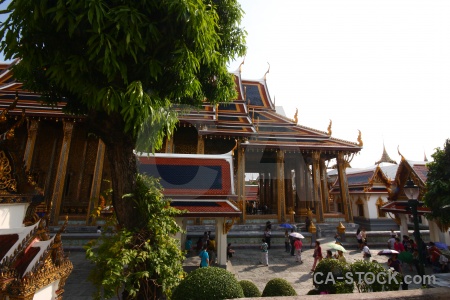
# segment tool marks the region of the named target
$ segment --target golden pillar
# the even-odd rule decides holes
[[[238,200],[239,206],[242,211],[241,219],[241,223],[245,223],[246,217],[246,208],[245,185],[245,149],[243,148],[242,147],[240,142],[237,149],[238,150],[237,183],[237,188]]]
[[[353,222],[353,217],[351,207],[349,192],[348,187],[348,183],[346,174],[345,170],[346,166],[346,163],[343,152],[339,152],[337,158],[338,174],[340,186],[340,193],[346,222]]]
[[[285,191],[284,184],[284,166],[285,168],[284,159],[284,151],[282,150],[278,150],[277,153],[277,159],[276,163],[277,171],[276,184],[277,188],[277,192],[278,214],[278,220],[285,223],[286,215]]]
[[[286,208],[289,214],[295,215],[295,206],[293,194],[292,177],[292,173],[290,168],[286,166],[285,162],[284,169],[284,175],[285,179],[284,182],[285,190]],[[287,165],[291,165],[288,163]]]
[[[313,163],[313,168],[312,172],[313,178],[313,187],[315,206],[316,222],[323,222],[324,220],[323,209],[321,197],[321,188],[320,163],[320,152],[316,151],[312,153]]]
[[[30,170],[34,151],[37,134],[39,126],[39,122],[36,120],[31,120],[29,124],[27,141],[24,153],[24,162],[25,170],[28,171]]]
[[[57,167],[53,191],[51,195],[51,210],[52,222],[54,225],[58,225],[59,214],[60,212],[66,173],[70,147],[74,124],[73,122],[63,121],[63,129],[64,135]]]
[[[329,194],[327,176],[327,172],[324,159],[320,159],[321,183],[321,189],[322,203],[324,210],[327,214],[330,210],[329,209]]]
[[[90,197],[86,222],[87,225],[90,225],[92,223],[92,219],[90,216],[95,207],[95,201],[99,199],[101,191],[100,189],[102,183],[103,171],[105,152],[106,148],[105,145],[101,139],[99,139],[98,142],[97,152],[94,170],[91,186]]]
[[[204,137],[202,135],[198,135],[197,144],[197,154],[204,154],[204,150],[205,144]]]

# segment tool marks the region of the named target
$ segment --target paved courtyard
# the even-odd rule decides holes
[[[260,257],[260,252],[257,246],[248,246],[235,248],[236,252],[229,263],[228,269],[233,272],[238,280],[249,280],[255,283],[262,292],[267,282],[273,278],[283,278],[290,282],[299,295],[304,295],[313,288],[311,268],[313,263],[313,249],[306,245],[302,254],[303,264],[300,264],[295,261],[295,257],[285,252],[284,245],[274,245],[269,252],[269,266],[265,266],[259,263]],[[92,299],[93,286],[87,279],[89,272],[93,266],[90,262],[86,260],[84,252],[71,252],[69,256],[74,265],[74,269],[66,284],[65,289],[64,299],[69,300],[83,300]],[[348,262],[352,262],[362,258],[362,253],[354,249],[349,249],[345,255]],[[372,255],[372,259],[386,265],[388,257],[375,255],[380,249],[371,249]],[[405,266],[404,269],[405,274],[416,275],[415,270],[410,271],[409,266]],[[319,239],[324,246],[328,243],[333,242],[332,238]],[[408,289],[420,288],[417,285],[411,284]],[[324,255],[326,251],[326,245],[323,249]],[[194,258],[192,263],[198,265]],[[426,268],[427,275],[431,270]]]

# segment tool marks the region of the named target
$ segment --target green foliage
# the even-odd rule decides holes
[[[450,219],[449,208],[445,209],[441,208],[447,205],[450,205],[450,139],[447,139],[443,149],[435,148],[436,152],[432,155],[433,161],[427,164],[428,170],[426,186],[426,192],[423,199],[427,207],[431,208],[431,214],[426,215],[431,219],[435,220],[444,227],[450,225]]]
[[[308,291],[307,295],[318,295],[321,293],[316,289],[312,289]]]
[[[350,265],[344,262],[334,259],[322,259],[316,267],[313,278],[313,284],[319,292],[326,292],[330,294],[345,293],[352,293],[354,288],[354,284],[349,282],[348,282],[347,278],[352,276],[352,274],[347,274],[352,272]]]
[[[353,274],[353,278],[356,286],[359,292],[378,292],[383,290],[383,286],[380,282],[387,281],[387,276],[378,275],[379,273],[386,274],[386,269],[380,264],[376,262],[369,261],[363,260],[357,260],[351,264],[351,269]],[[375,281],[369,285],[364,279],[364,274],[368,273],[374,274],[375,278],[371,276],[367,277],[369,283]]]
[[[239,283],[243,291],[244,295],[244,297],[248,298],[255,297],[261,297],[261,293],[258,288],[253,282],[246,280],[240,280]]]
[[[266,285],[263,291],[262,296],[262,297],[266,297],[287,296],[296,296],[297,294],[296,292],[290,284],[290,283],[285,280],[286,279],[278,278],[274,278],[269,281]]]
[[[44,1],[12,0],[4,14],[9,14],[0,27],[0,51],[4,52],[6,59],[21,58],[20,63],[14,67],[14,75],[23,83],[25,88],[42,94],[47,102],[52,103],[64,99],[67,111],[77,114],[87,114],[95,121],[112,122],[107,116],[115,116],[114,122],[123,131],[136,137],[141,133],[143,124],[155,125],[155,129],[140,142],[157,149],[165,133],[170,135],[177,118],[171,109],[171,104],[201,105],[205,99],[214,103],[229,101],[236,97],[233,78],[226,67],[229,60],[245,55],[245,32],[239,26],[243,13],[237,0],[146,0],[142,1],[102,0],[66,0]],[[104,139],[106,134],[98,134]]]
[[[88,259],[95,263],[96,267],[91,271],[90,279],[97,288],[95,299],[110,298],[117,294],[124,288],[128,293],[131,300],[139,293],[145,294],[149,300],[154,297],[154,287],[160,287],[164,293],[169,294],[172,288],[176,286],[184,275],[182,264],[184,257],[177,240],[172,236],[181,230],[173,218],[180,212],[170,206],[168,201],[164,199],[159,182],[155,179],[142,175],[137,176],[137,188],[134,194],[126,196],[135,202],[138,208],[139,228],[135,230],[123,228],[113,234],[103,233],[99,240],[91,242],[86,248],[86,255]]]
[[[236,279],[233,274],[221,268],[213,267],[207,267],[205,268],[199,268],[191,272],[180,284],[173,292],[171,299],[174,300],[205,300],[216,299],[218,300],[223,299],[244,298],[244,293],[239,283]]]

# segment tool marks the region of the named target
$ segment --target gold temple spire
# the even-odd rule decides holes
[[[358,130],[359,134],[357,139],[358,145],[358,146],[362,147],[363,146],[363,142],[361,136],[361,132],[362,131]]]
[[[332,134],[332,121],[330,118],[330,122],[327,129],[327,133],[330,137]]]
[[[395,164],[397,164],[397,162],[395,160],[391,159],[387,152],[385,148],[384,141],[383,143],[383,152],[381,157],[379,161],[375,162],[375,165],[377,165],[383,162]]]

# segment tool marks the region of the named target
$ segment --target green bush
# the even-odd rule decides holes
[[[344,262],[339,261],[335,259],[323,259],[317,266],[313,275],[313,284],[319,292],[326,292],[329,294],[353,293],[354,285],[353,283],[349,283],[347,278],[353,276],[351,270],[350,265]]]
[[[360,260],[356,260],[351,266],[351,269],[353,274],[353,278],[356,286],[359,292],[378,292],[382,291],[397,290],[399,289],[399,284],[402,280],[401,274],[393,275],[395,274],[388,275],[391,271],[386,269],[380,264],[376,262]],[[369,273],[375,275],[366,277],[362,274],[367,274]],[[392,279],[395,278],[399,283]],[[362,275],[358,275],[358,273]]]
[[[208,267],[204,268],[199,268],[191,272],[174,290],[171,299],[174,300],[198,300],[223,299],[244,298],[244,293],[239,283],[236,279],[233,274],[221,268],[215,267]]]
[[[262,294],[262,297],[266,297],[287,296],[296,296],[297,294],[296,292],[290,284],[284,279],[278,278],[274,278],[267,283]]]
[[[261,297],[261,293],[258,288],[253,282],[246,280],[240,280],[239,283],[243,291],[244,295],[244,297],[248,298],[257,297]]]

